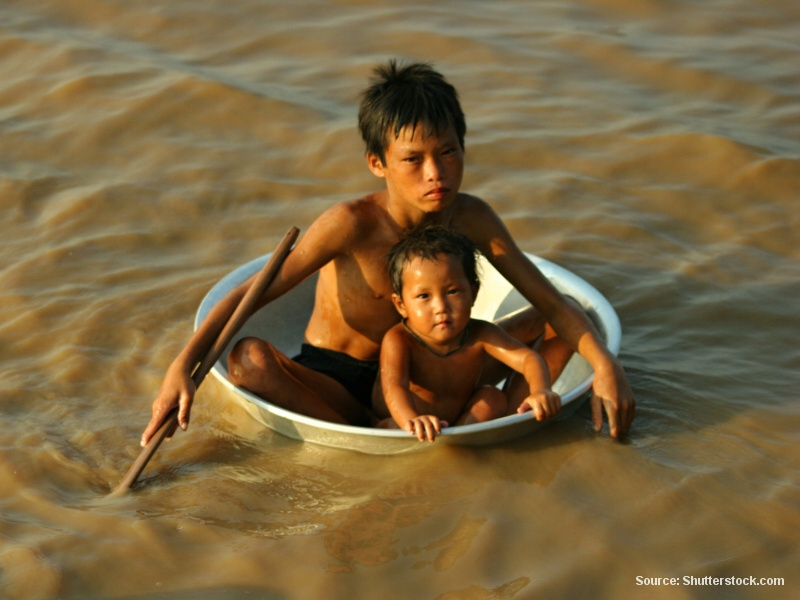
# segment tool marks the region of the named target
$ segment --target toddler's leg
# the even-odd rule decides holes
[[[507,405],[506,395],[500,390],[493,386],[482,386],[475,391],[465,407],[464,411],[455,424],[462,425],[488,421],[506,415]]]

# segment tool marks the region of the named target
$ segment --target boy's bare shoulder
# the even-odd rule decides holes
[[[460,193],[454,206],[452,217],[452,222],[460,228],[468,230],[476,227],[479,230],[492,222],[500,222],[499,217],[491,206],[484,200],[476,196],[464,193]]]
[[[479,214],[488,212],[493,213],[495,212],[488,203],[483,199],[477,196],[470,194],[462,193],[457,194],[457,213],[468,215]]]
[[[457,207],[454,211],[451,220],[453,227],[459,232],[467,236],[490,261],[506,255],[510,252],[514,253],[515,244],[501,218],[487,202],[475,196],[464,194],[458,196]]]
[[[310,226],[304,237],[306,246],[331,256],[349,254],[362,248],[380,244],[381,234],[385,237],[387,228],[386,221],[386,212],[376,195],[370,195],[360,198],[338,202],[321,213]]]
[[[338,202],[326,210],[319,218],[328,221],[328,225],[337,228],[341,233],[365,231],[370,231],[385,222],[387,214],[379,194],[371,194],[357,199]]]

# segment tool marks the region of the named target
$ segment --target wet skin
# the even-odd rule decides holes
[[[402,295],[393,294],[395,306],[404,319],[404,324],[393,327],[385,336],[381,353],[381,390],[376,390],[373,406],[384,427],[400,426],[421,440],[431,441],[450,423],[457,425],[486,421],[507,414],[509,407],[507,396],[496,388],[480,385],[480,376],[487,354],[523,375],[526,386],[523,398],[513,406],[518,412],[533,411],[535,418],[542,420],[554,416],[560,408],[560,398],[549,390],[550,382],[547,366],[538,354],[491,323],[469,319],[476,291],[470,284],[457,257],[440,254],[433,260],[414,257],[404,266]]]
[[[603,409],[608,415],[612,437],[624,436],[632,420],[635,403],[624,372],[615,357],[607,351],[585,315],[569,305],[516,246],[495,211],[481,199],[460,193],[465,157],[454,130],[449,129],[439,135],[424,136],[422,128],[405,127],[396,139],[390,137],[384,160],[373,154],[367,154],[368,169],[385,181],[386,189],[353,201],[339,203],[324,212],[307,230],[260,301],[261,307],[294,287],[316,271],[320,272],[314,308],[305,334],[307,342],[366,360],[378,359],[382,335],[400,319],[391,302],[391,290],[382,257],[410,229],[424,222],[446,225],[469,237],[496,268],[535,306],[526,322],[513,325],[523,341],[530,341],[543,331],[545,320],[569,348],[577,349],[596,370],[592,412],[596,428],[601,426]],[[277,352],[267,341],[249,339],[240,344],[230,356],[229,366],[234,382],[290,410],[329,421],[359,423],[368,418],[362,406],[336,381],[305,368]],[[151,419],[141,438],[145,445],[168,412],[178,405],[180,427],[187,429],[195,391],[190,372],[209,348],[250,284],[249,280],[228,294],[211,312],[170,366],[152,408]]]

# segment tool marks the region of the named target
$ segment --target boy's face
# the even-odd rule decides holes
[[[385,179],[390,202],[403,204],[406,209],[421,211],[425,213],[442,211],[452,204],[460,188],[463,176],[464,154],[456,133],[452,126],[439,136],[433,134],[424,138],[423,128],[420,124],[417,128],[404,127],[397,138],[388,132],[389,141],[385,153],[385,165],[377,155],[367,154],[367,160],[371,171],[377,176]]]
[[[453,255],[439,254],[435,262],[416,257],[407,263],[403,270],[402,298],[393,293],[393,300],[398,311],[407,321],[407,325],[430,346],[444,350],[450,350],[445,346],[460,341],[461,334],[468,323],[475,293],[466,276],[460,260]]]

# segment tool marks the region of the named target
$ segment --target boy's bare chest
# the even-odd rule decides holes
[[[317,288],[316,315],[328,324],[324,328],[327,336],[334,335],[334,329],[349,338],[348,343],[352,343],[352,336],[357,333],[370,340],[377,348],[384,333],[400,319],[391,300],[391,286],[385,265],[384,252],[376,251],[371,255],[367,253],[359,253],[337,259],[323,268],[320,273],[320,280]],[[334,342],[328,342],[328,348]]]
[[[334,267],[339,293],[351,294],[365,301],[380,300],[391,301],[392,289],[385,258],[389,248],[375,247],[371,250],[359,251],[341,260],[335,261]]]

